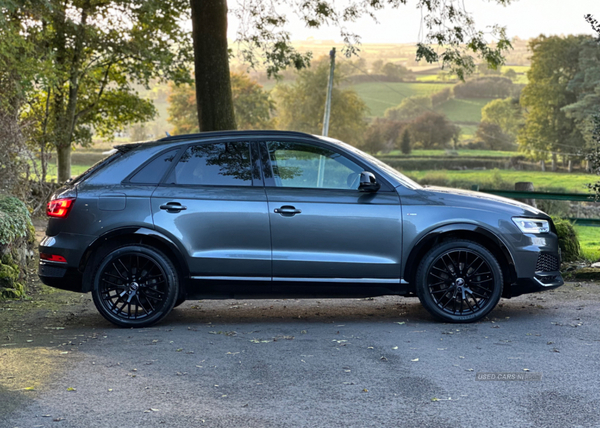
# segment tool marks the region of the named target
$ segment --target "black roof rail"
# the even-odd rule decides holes
[[[270,136],[268,135],[278,136],[293,135],[301,137],[308,137],[315,138],[313,135],[301,132],[293,131],[265,130],[226,130],[222,131],[214,131],[189,134],[178,135],[165,137],[156,141],[164,142],[175,141],[188,140],[221,136],[238,136],[242,135],[253,136]]]

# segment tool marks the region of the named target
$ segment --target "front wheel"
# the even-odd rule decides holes
[[[481,245],[471,241],[463,240],[454,240],[440,244],[429,251],[422,260],[417,271],[416,284],[416,292],[422,304],[433,316],[442,321],[455,323],[476,321],[487,315],[497,304],[502,294],[503,282],[502,272],[497,260],[491,252]]]
[[[93,277],[93,287],[92,294],[95,305],[102,316],[115,325],[123,327],[146,327],[156,323],[169,314],[175,303],[178,292],[178,277],[177,272],[171,261],[162,253],[150,247],[142,245],[128,245],[116,249],[107,255],[96,268]]]

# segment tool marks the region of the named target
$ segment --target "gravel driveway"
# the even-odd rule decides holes
[[[395,297],[367,299],[309,300],[188,301],[156,327],[138,330],[117,329],[106,322],[95,310],[88,295],[46,291],[31,302],[14,302],[0,309],[0,427],[336,427],[577,427],[600,427],[600,285],[596,283],[568,284],[558,290],[501,301],[488,319],[474,324],[456,325],[435,323],[415,299]],[[506,372],[539,380],[477,381],[476,374]]]

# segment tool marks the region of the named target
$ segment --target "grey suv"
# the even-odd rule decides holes
[[[501,296],[508,297],[562,286],[557,231],[548,215],[520,202],[484,194],[444,188],[422,187],[380,161],[338,140],[292,132],[260,131],[232,131],[170,137],[153,142],[117,146],[113,154],[56,192],[48,204],[49,225],[40,247],[39,276],[46,285],[81,292],[91,292],[97,309],[108,321],[123,327],[142,327],[155,323],[188,298],[352,297],[386,295],[417,295],[426,309],[437,319],[448,322],[471,322],[481,319],[495,307]]]

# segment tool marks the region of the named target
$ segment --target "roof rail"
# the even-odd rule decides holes
[[[294,131],[264,130],[226,130],[224,131],[217,131],[203,132],[191,134],[178,135],[165,137],[156,141],[166,142],[170,141],[187,140],[220,136],[234,136],[245,135],[250,136],[287,135],[291,135],[314,138],[314,136],[306,133]]]

